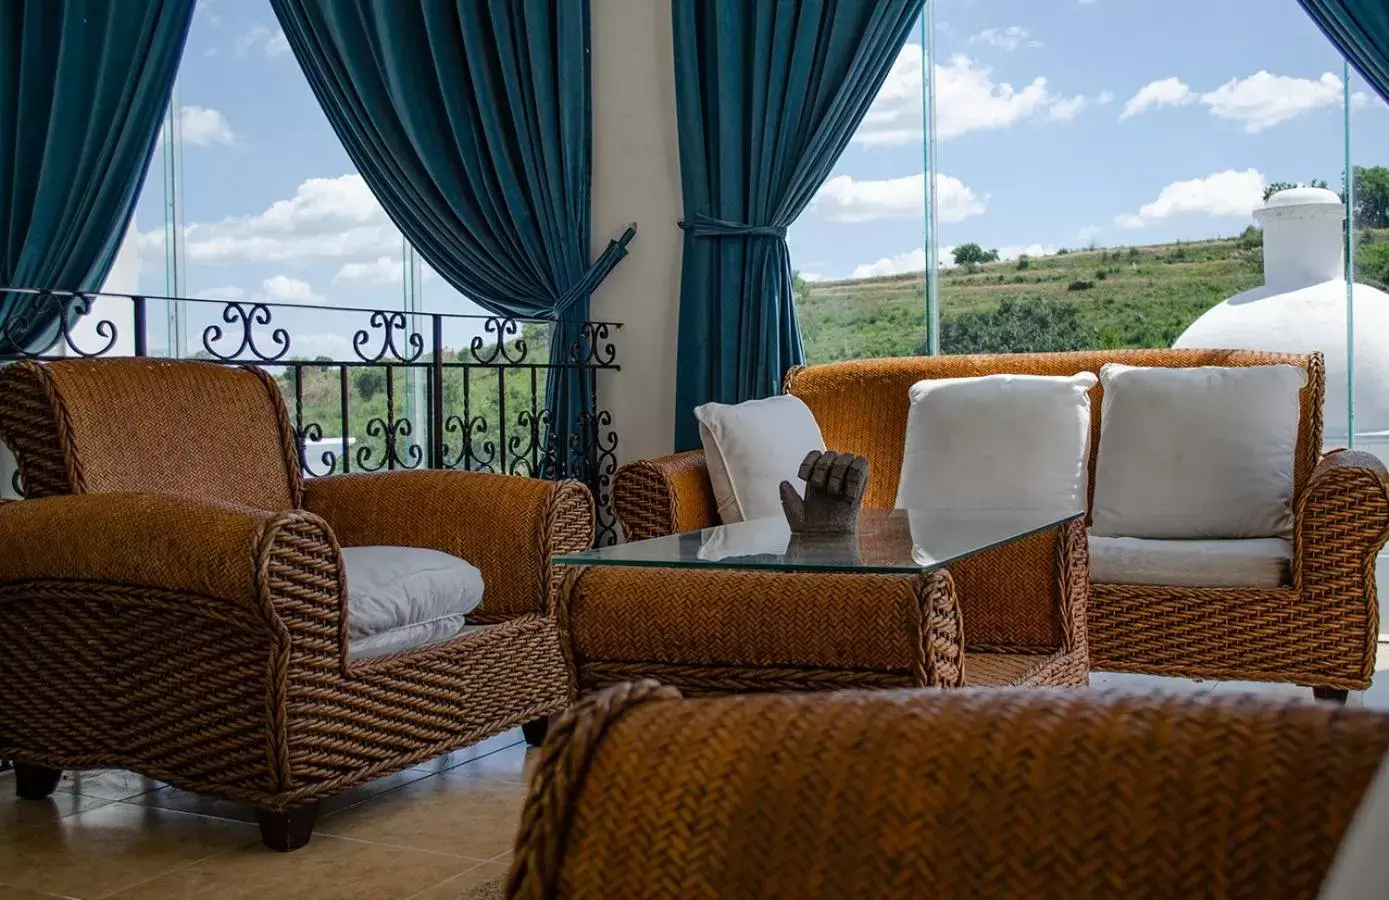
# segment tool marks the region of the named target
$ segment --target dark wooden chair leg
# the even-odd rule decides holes
[[[316,802],[288,811],[275,811],[257,808],[257,816],[263,842],[268,848],[282,852],[294,851],[309,843],[320,804]]]
[[[19,798],[29,800],[42,800],[50,796],[56,788],[62,775],[61,770],[18,762],[14,764],[15,771],[16,793]]]
[[[543,717],[526,722],[522,726],[524,740],[531,746],[539,746],[543,744],[548,731],[549,717]]]
[[[1346,704],[1348,697],[1348,691],[1343,689],[1339,689],[1327,687],[1313,687],[1314,696],[1317,700],[1328,701],[1332,701],[1341,704]]]

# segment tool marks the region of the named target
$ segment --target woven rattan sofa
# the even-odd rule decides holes
[[[198,363],[114,359],[14,364],[0,371],[0,439],[15,451],[28,499],[0,504],[0,757],[16,760],[19,795],[36,799],[52,792],[62,770],[119,767],[199,793],[257,806],[266,844],[287,851],[308,841],[319,799],[556,712],[567,703],[566,676],[549,599],[551,554],[586,549],[593,538],[593,501],[583,485],[477,473],[428,471],[302,479],[295,441],[278,387],[263,370]],[[469,621],[489,624],[450,640],[365,661],[349,661],[345,581],[339,546],[427,547],[463,557],[483,572],[486,596]]]
[[[1315,897],[1389,743],[1389,714],[1284,699],[1102,694],[1086,691],[885,691],[800,695],[769,694],[680,701],[674,689],[649,682],[617,686],[580,702],[555,721],[537,766],[513,857],[509,897],[768,898],[795,900],[1062,897],[1072,900]]]
[[[910,385],[921,379],[1011,373],[1061,375],[1097,370],[1108,361],[1141,366],[1235,366],[1286,363],[1306,369],[1293,478],[1295,525],[1290,583],[1278,588],[1219,588],[1094,584],[1087,613],[1091,668],[1178,677],[1290,682],[1314,687],[1319,695],[1344,699],[1346,690],[1367,688],[1374,670],[1378,617],[1373,561],[1389,532],[1389,482],[1380,460],[1361,452],[1322,453],[1323,357],[1223,350],[1124,350],[1065,353],[919,357],[841,362],[793,370],[785,388],[809,405],[830,449],[867,456],[873,463],[865,505],[883,508],[893,505],[902,456]],[[1055,556],[1054,537],[979,556],[951,570],[959,589],[966,648],[1022,650],[1044,641],[1054,597],[1037,589],[1045,580],[1023,577],[1027,571],[1050,571]],[[717,524],[717,512],[702,452],[627,463],[616,476],[614,494],[618,514],[629,540],[687,531]],[[1091,486],[1099,436],[1100,391],[1092,391]]]

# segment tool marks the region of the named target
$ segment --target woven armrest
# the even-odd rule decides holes
[[[634,541],[697,530],[719,524],[719,517],[703,451],[691,451],[664,457],[630,462],[621,467],[615,476],[613,495],[615,508],[626,538]]]
[[[336,596],[337,550],[327,526],[316,516],[301,511],[271,512],[225,503],[158,494],[87,494],[58,496],[8,503],[0,508],[0,584],[14,586],[35,583],[80,583],[151,589],[212,599],[262,615],[270,614],[276,574],[275,557],[290,544],[303,544],[305,550],[332,560],[323,573],[326,587]]]
[[[472,617],[478,621],[494,621],[546,610],[551,576],[550,559],[554,554],[587,550],[594,540],[594,507],[588,488],[575,481],[556,482],[496,474],[437,470],[337,476],[310,480],[304,484],[304,507],[327,520],[342,546],[392,545],[435,549],[463,558],[481,570],[485,586],[484,601]]]
[[[646,682],[620,685],[583,701],[552,723],[523,814],[510,878],[512,896],[666,897],[939,898],[1314,898],[1389,742],[1389,715],[1251,696],[1200,697],[1033,690],[848,692],[814,695],[761,695],[682,701],[674,690]]]

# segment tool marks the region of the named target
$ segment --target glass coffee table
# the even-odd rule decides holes
[[[1077,684],[1089,680],[1084,620],[1089,578],[1082,513],[1037,511],[952,513],[905,510],[863,510],[856,535],[841,537],[795,536],[780,516],[553,557],[561,578],[556,600],[562,644],[576,691],[585,693],[618,681],[653,678],[691,693],[979,684]]]

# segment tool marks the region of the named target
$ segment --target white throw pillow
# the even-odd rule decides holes
[[[484,585],[481,572],[465,560],[437,550],[423,548],[388,546],[358,546],[341,548],[347,584],[348,632],[350,639],[366,638],[394,630],[442,622],[453,622],[461,627],[467,615],[483,601]]]
[[[734,405],[711,403],[697,407],[694,411],[698,424],[711,482],[721,520],[725,524],[781,514],[779,486],[786,479],[799,487],[798,470],[808,451],[826,449],[820,429],[808,407],[798,397],[783,395]]]
[[[1085,510],[1091,413],[1088,393],[1098,379],[1088,371],[1067,377],[1008,374],[927,380],[916,383],[909,390],[910,405],[896,507],[923,510],[986,511],[1030,510],[1079,512]]]
[[[1377,775],[1371,784],[1339,849],[1336,858],[1319,894],[1320,900],[1377,900],[1389,894],[1389,855],[1385,851],[1389,844],[1389,762],[1382,762]]]
[[[1305,383],[1305,371],[1298,366],[1143,368],[1108,363],[1100,369],[1103,394],[1100,441],[1096,466],[1092,529],[1095,535],[1174,539],[1284,537],[1291,535],[1294,456],[1299,424],[1299,393]]]

